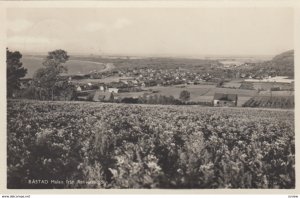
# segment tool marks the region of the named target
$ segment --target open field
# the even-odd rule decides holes
[[[119,97],[137,97],[141,96],[146,93],[152,95],[158,94],[156,95],[172,96],[178,99],[181,91],[186,90],[190,92],[191,97],[189,101],[196,102],[211,102],[213,99],[215,93],[219,93],[236,94],[238,95],[238,101],[237,106],[241,107],[244,103],[253,97],[260,96],[276,96],[289,97],[294,95],[294,91],[262,91],[258,92],[257,90],[235,89],[229,88],[220,88],[215,85],[199,84],[201,85],[186,85],[166,86],[168,87],[163,86],[159,86],[149,87],[143,88],[144,91],[136,92],[127,92],[118,94]]]
[[[276,82],[258,81],[260,80],[254,81],[246,81],[249,79],[242,79],[240,80],[232,80],[223,84],[223,87],[232,88],[238,88],[242,85],[241,84],[245,83],[249,85],[254,89],[257,90],[261,89],[262,90],[270,90],[271,88],[278,87],[281,89],[285,90],[289,89],[289,90],[293,89],[293,84],[289,83],[281,82]]]
[[[140,188],[194,188],[201,189],[224,188],[295,188],[295,173],[294,110],[273,110],[238,108],[222,108],[191,106],[131,105],[102,103],[74,102],[29,101],[9,100],[7,106],[7,176],[9,189],[20,188]],[[37,178],[48,182],[31,184],[33,180]],[[49,182],[56,179],[62,182],[56,183]],[[77,181],[97,181],[92,183]]]
[[[106,83],[117,82],[121,79],[133,79],[130,77],[126,77],[110,76],[112,77],[108,77],[100,79],[87,79],[73,80],[74,82],[86,84],[89,83]]]
[[[294,91],[260,91],[259,96],[294,96]]]
[[[272,82],[252,82],[254,89],[259,90],[257,89],[270,90],[272,88],[276,87],[280,87],[282,89],[293,89],[293,85],[289,83]]]
[[[168,96],[171,95],[175,97],[178,97],[181,91],[186,90],[188,90],[191,94],[191,99],[193,100],[195,97],[202,96],[206,95],[212,88],[213,90],[215,86],[213,85],[185,85],[181,86],[166,86],[168,87],[163,86],[159,86],[149,87],[145,89],[150,89],[154,91],[156,91],[160,94]]]
[[[229,82],[225,82],[223,85],[223,87],[230,88],[239,88],[241,85],[241,81],[235,81],[233,80]]]
[[[86,74],[96,70],[97,71],[105,71],[106,69],[106,64],[100,63],[101,62],[96,62],[85,60],[74,60],[70,59],[65,65],[68,69],[68,74],[72,75],[77,74]],[[44,66],[42,65],[43,61],[43,58],[39,57],[28,56],[24,56],[22,59],[23,65],[25,69],[26,67],[28,71],[25,77],[28,78],[32,78],[36,70]],[[112,67],[111,65],[108,66]]]
[[[154,91],[157,91],[157,94],[168,96],[172,95],[176,98],[179,98],[180,92],[184,90],[190,91],[191,97],[190,101],[199,102],[211,102],[215,93],[217,93],[238,94],[238,106],[242,106],[243,103],[252,97],[258,94],[256,90],[232,89],[228,88],[219,88],[214,85],[186,85],[182,86],[172,86],[168,87],[158,86],[146,88],[149,90],[150,89]]]
[[[269,78],[260,80],[258,79],[245,79],[246,82],[270,82],[285,83],[291,83],[295,80],[293,79],[292,79],[287,76],[277,76],[275,77]]]
[[[216,87],[216,83],[212,83],[208,84],[205,81],[203,84],[193,85],[188,85],[182,84],[184,85],[164,86],[159,86],[147,87],[141,88],[145,91],[137,92],[129,92],[117,94],[121,97],[137,97],[141,96],[146,93],[152,95],[158,94],[156,95],[172,96],[178,99],[181,91],[185,90],[189,91],[191,96],[190,101],[195,102],[211,102],[215,93],[238,94],[238,102],[237,106],[242,106],[246,101],[255,96],[271,96],[269,95],[278,96],[293,96],[295,91],[262,91],[247,89],[230,88],[222,87]],[[126,77],[110,77],[102,79],[91,79],[75,80],[79,83],[84,83],[86,84],[90,82],[93,83],[98,83],[102,82],[103,83],[116,82],[122,79],[126,79]],[[270,88],[275,86],[268,83],[259,83],[259,85],[253,85],[258,86],[266,88]],[[239,84],[242,82],[237,80],[233,80],[227,83],[227,85],[232,85],[228,87],[230,87],[234,84]],[[278,83],[275,85],[281,86],[285,86],[285,88],[291,87],[291,85],[287,85],[284,83]]]

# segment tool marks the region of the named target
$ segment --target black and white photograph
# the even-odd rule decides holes
[[[112,7],[19,7],[6,7],[6,47],[6,79],[6,189],[13,189],[292,189],[296,189],[295,144],[295,124],[294,19],[294,8],[286,6],[265,6],[218,7],[210,6],[186,7],[175,6],[155,7],[140,6]]]

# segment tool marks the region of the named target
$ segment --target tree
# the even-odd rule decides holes
[[[7,75],[7,96],[10,97],[12,96],[14,91],[20,89],[20,78],[24,77],[26,75],[27,71],[28,70],[23,67],[22,66],[22,62],[20,61],[22,57],[22,54],[18,51],[12,52],[7,49],[9,48],[6,49],[6,53]]]
[[[60,74],[67,71],[67,68],[66,68],[62,65],[69,60],[69,56],[68,56],[66,51],[60,49],[58,50],[52,51],[48,53],[48,55],[42,64],[46,67],[38,69],[34,75],[34,84],[38,87],[40,88],[40,100],[42,97],[41,93],[44,89],[48,95],[44,96],[49,99],[51,96],[51,100],[54,100],[54,94],[56,86],[59,81],[61,81],[60,76]]]
[[[55,68],[62,73],[66,71],[67,71],[67,67],[66,69],[62,64],[67,62],[69,59],[69,57],[66,51],[59,49],[54,51],[48,52],[48,55],[45,60],[44,59],[43,65],[47,67],[53,67]]]
[[[179,98],[180,100],[184,101],[188,101],[190,98],[190,92],[186,91],[188,90],[185,90],[181,91]]]
[[[75,85],[71,84],[70,82],[65,79],[63,80],[61,80],[55,83],[55,89],[54,87],[55,92],[54,94],[56,95],[58,100],[63,100],[67,101],[76,99],[76,89]]]

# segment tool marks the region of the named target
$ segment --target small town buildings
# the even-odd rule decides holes
[[[108,92],[111,93],[118,93],[119,89],[117,88],[108,88]]]
[[[76,89],[76,91],[82,91],[82,90],[81,86],[77,86]]]
[[[237,106],[238,97],[237,94],[229,94],[219,93],[215,93],[213,100],[213,106],[226,106],[230,107]]]
[[[110,101],[111,97],[111,93],[108,92],[96,91],[93,98],[93,101],[97,102],[102,101],[100,102],[106,101]]]
[[[99,90],[104,91],[105,91],[105,87],[102,85],[100,85],[99,88]]]

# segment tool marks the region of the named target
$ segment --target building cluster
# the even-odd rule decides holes
[[[120,70],[119,75],[127,77],[133,77],[139,82],[143,82],[145,86],[168,86],[182,84],[198,84],[204,81],[209,81],[212,77],[212,75],[208,73],[194,72],[189,70],[177,68],[178,69],[158,69],[146,68],[143,68],[139,69],[132,69]]]

